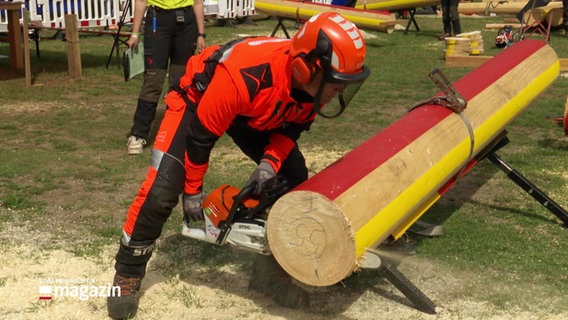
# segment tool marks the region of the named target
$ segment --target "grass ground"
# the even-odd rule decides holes
[[[38,302],[38,286],[51,279],[90,279],[98,285],[107,285],[113,274],[112,266],[125,213],[146,172],[149,156],[127,157],[125,144],[141,82],[140,76],[126,83],[114,57],[109,68],[105,67],[113,39],[108,36],[81,35],[83,78],[74,82],[68,78],[64,42],[51,38],[52,33],[42,30],[41,57],[32,56],[33,87],[25,88],[23,77],[15,78],[7,70],[7,59],[0,59],[0,96],[0,134],[4,138],[0,150],[0,249],[3,253],[0,269],[0,299],[11,302],[0,305],[1,319],[98,319],[106,317],[103,297],[85,301],[69,298]],[[424,215],[426,220],[443,223],[446,231],[443,237],[418,238],[417,254],[402,261],[399,268],[441,308],[436,317],[420,313],[391,285],[368,271],[349,281],[346,287],[310,288],[313,305],[309,311],[289,311],[276,307],[272,302],[247,290],[251,255],[182,239],[179,234],[180,209],[176,208],[164,231],[144,284],[141,308],[141,319],[187,318],[242,319],[420,319],[561,319],[568,316],[565,298],[568,293],[568,254],[563,245],[568,239],[568,231],[553,215],[514,184],[491,163],[481,162]],[[459,79],[473,68],[445,68],[442,42],[437,40],[441,30],[440,17],[418,16],[419,31],[384,33],[367,31],[368,63],[373,72],[344,116],[331,122],[321,118],[301,140],[311,170],[314,174],[403,115],[408,107],[440,91],[426,76],[431,69],[440,67],[451,80]],[[568,141],[560,128],[549,120],[563,114],[568,88],[567,78],[560,78],[508,127],[510,143],[499,154],[565,208],[568,204]],[[205,187],[209,190],[222,183],[242,184],[253,167],[225,138],[221,140],[214,154]],[[208,44],[220,43],[240,35],[268,35],[277,23],[273,20],[259,20],[257,26],[239,25],[235,28],[207,27]],[[462,17],[462,31],[482,30],[486,56],[501,52],[492,45],[497,31],[483,29],[486,23],[501,23],[504,17]],[[568,41],[560,30],[554,30],[550,43],[560,57],[568,59]],[[0,56],[9,53],[6,45],[0,43]],[[295,32],[292,21],[286,21],[287,30]],[[161,104],[158,118],[164,112]]]

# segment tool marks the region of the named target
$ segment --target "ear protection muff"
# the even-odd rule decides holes
[[[291,65],[292,73],[295,79],[302,84],[308,83],[313,77],[317,71],[315,67],[313,62],[308,61],[308,55],[301,54],[293,58]]]
[[[319,69],[316,63],[317,58],[323,54],[327,54],[330,48],[330,45],[328,41],[320,40],[317,43],[316,48],[312,50],[307,54],[301,54],[293,58],[291,65],[292,72],[298,82],[302,84],[308,83],[315,75]]]

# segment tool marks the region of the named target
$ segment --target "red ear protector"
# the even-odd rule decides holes
[[[293,58],[291,65],[292,73],[298,82],[302,84],[308,83],[315,75],[320,68],[317,63],[318,58],[323,54],[328,54],[328,50],[330,49],[330,45],[328,41],[323,41],[319,40],[317,44],[315,49],[311,50],[308,54],[300,54]]]
[[[292,59],[291,65],[292,73],[296,80],[302,84],[308,83],[313,77],[317,71],[315,64],[311,61],[308,60],[310,54],[306,55],[307,54],[301,54]]]

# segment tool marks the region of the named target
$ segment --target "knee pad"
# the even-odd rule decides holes
[[[169,153],[165,153],[156,149],[152,149],[151,166],[157,170],[157,174],[154,182],[148,194],[148,198],[153,198],[155,205],[154,210],[158,213],[169,216],[172,210],[177,204],[179,200],[179,196],[183,191],[185,179],[185,169],[182,161]]]
[[[167,71],[163,69],[150,69],[145,71],[144,76],[144,80],[142,88],[139,95],[139,99],[147,101],[156,102],[160,100],[164,83],[166,77]]]

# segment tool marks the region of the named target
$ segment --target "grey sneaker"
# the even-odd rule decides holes
[[[113,319],[129,319],[135,316],[138,308],[139,300],[139,291],[141,283],[141,278],[125,278],[116,273],[113,282],[113,286],[117,286],[121,288],[119,296],[111,296],[107,297],[107,308],[109,317]]]
[[[304,309],[309,307],[310,301],[308,292],[299,286],[293,283],[291,278],[282,268],[272,256],[258,255],[254,263],[252,270],[252,276],[249,284],[249,288],[264,294],[270,297],[279,305],[286,308],[297,309]]]
[[[127,143],[128,153],[130,155],[135,155],[140,154],[143,152],[143,148],[146,144],[146,140],[135,136],[130,136]]]

